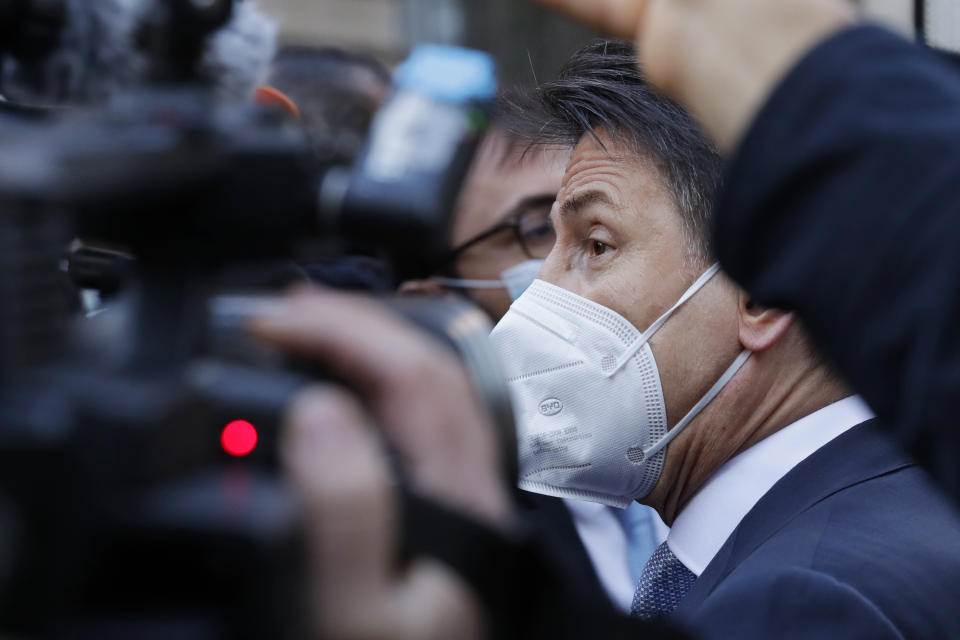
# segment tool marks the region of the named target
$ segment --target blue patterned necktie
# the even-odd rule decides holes
[[[659,541],[653,519],[653,509],[633,501],[630,507],[624,510],[610,508],[620,521],[624,531],[627,543],[627,561],[633,583],[637,584],[641,578],[647,563],[659,545]]]
[[[664,542],[657,548],[644,568],[632,602],[631,616],[643,620],[652,620],[673,612],[695,583],[697,576],[684,566]]]

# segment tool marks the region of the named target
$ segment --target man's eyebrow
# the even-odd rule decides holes
[[[595,204],[599,204],[611,207],[615,206],[609,196],[603,191],[592,190],[576,194],[566,199],[559,207],[559,212],[562,217],[570,217],[579,214],[583,209]]]

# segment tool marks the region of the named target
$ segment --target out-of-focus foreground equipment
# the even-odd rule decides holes
[[[275,297],[248,294],[262,261],[291,263],[291,257],[337,256],[345,246],[361,246],[387,260],[399,279],[415,273],[445,251],[447,217],[493,104],[496,82],[492,61],[482,53],[447,47],[421,47],[397,72],[392,93],[375,119],[368,141],[352,166],[319,166],[311,143],[279,113],[246,105],[223,105],[214,100],[196,73],[203,42],[229,20],[235,0],[151,0],[138,39],[152,68],[151,84],[113,96],[105,107],[37,122],[9,112],[0,115],[0,631],[30,635],[84,637],[281,638],[306,636],[296,510],[275,468],[279,418],[292,395],[316,376],[249,342],[243,330],[247,317],[279,303]],[[514,443],[508,398],[492,358],[480,346],[488,330],[475,310],[444,306],[411,308],[406,313],[458,349],[504,430],[504,443]],[[108,0],[0,0],[0,53],[4,61],[41,57],[58,46],[72,7],[110,4]],[[71,313],[64,269],[76,285],[118,295],[111,304],[83,317]]]

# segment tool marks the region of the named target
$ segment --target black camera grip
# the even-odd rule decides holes
[[[539,544],[533,528],[519,518],[508,531],[497,531],[466,515],[417,494],[402,483],[399,491],[403,526],[401,546],[404,564],[416,557],[429,556],[442,562],[457,572],[474,590],[486,609],[489,637],[500,640],[548,638],[552,640],[582,638],[671,640],[687,638],[682,632],[659,624],[643,623],[625,616],[609,608],[601,608],[582,602],[557,572],[543,544]]]

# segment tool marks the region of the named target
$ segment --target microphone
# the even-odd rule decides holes
[[[209,40],[201,64],[201,74],[211,82],[216,95],[225,100],[251,101],[257,87],[266,84],[277,46],[277,25],[251,2],[247,0],[235,3],[233,14],[229,23]]]
[[[142,30],[150,20],[175,0],[60,0],[62,19],[56,44],[46,55],[26,56],[15,50],[4,51],[0,71],[0,92],[7,101],[37,107],[58,107],[100,103],[118,91],[148,84],[156,61],[143,45]],[[227,24],[206,40],[197,74],[222,100],[247,100],[267,76],[276,45],[276,24],[248,0],[234,3],[234,10]],[[20,5],[30,4],[35,0],[20,0]],[[14,0],[0,0],[4,5]]]

